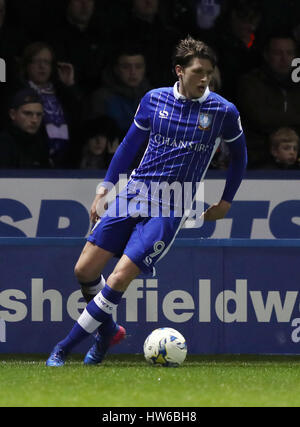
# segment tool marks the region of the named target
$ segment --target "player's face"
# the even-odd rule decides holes
[[[293,40],[289,39],[272,39],[268,50],[265,54],[265,58],[270,67],[275,73],[283,75],[287,75],[291,71],[292,65],[292,60],[295,58],[296,54],[295,46]]]
[[[196,99],[202,97],[206,89],[209,85],[213,75],[214,68],[210,60],[207,59],[193,58],[190,62],[186,67],[182,67],[178,65],[174,68],[179,79],[179,92],[186,97],[190,99]]]
[[[296,141],[294,142],[288,142],[280,143],[277,149],[273,151],[273,154],[278,161],[287,165],[292,165],[296,162],[298,155],[298,142]]]
[[[52,62],[53,60],[51,52],[46,48],[44,48],[38,53],[33,57],[31,63],[28,65],[27,70],[28,79],[34,83],[39,86],[45,85],[49,81],[52,71]]]
[[[121,55],[115,70],[117,74],[120,79],[125,85],[133,88],[139,86],[143,79],[145,74],[145,61],[143,55]]]
[[[13,122],[18,128],[27,133],[32,135],[36,134],[40,127],[43,115],[43,108],[41,104],[37,103],[33,103],[31,104],[27,104],[22,106],[17,109],[10,110],[10,116]]]

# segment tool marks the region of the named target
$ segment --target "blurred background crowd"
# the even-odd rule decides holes
[[[248,145],[249,169],[299,169],[300,101],[300,84],[292,79],[293,60],[299,56],[300,30],[300,0],[25,0],[0,0],[0,57],[6,62],[6,82],[0,82],[0,168],[107,169],[114,153],[129,127],[141,98],[150,89],[175,84],[175,78],[171,66],[173,49],[179,40],[189,35],[207,42],[216,52],[218,63],[210,88],[235,104],[240,111]],[[228,161],[226,145],[222,143],[210,167],[216,169],[226,169]]]

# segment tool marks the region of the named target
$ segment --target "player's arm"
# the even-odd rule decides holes
[[[220,202],[210,207],[205,211],[204,216],[204,220],[216,220],[224,218],[228,212],[231,206],[232,201],[240,185],[244,175],[246,169],[247,161],[247,154],[246,141],[243,132],[242,135],[236,140],[234,142],[228,143],[231,158],[227,174],[225,187]]]
[[[90,215],[91,222],[95,222],[97,218],[97,214],[96,209],[99,202],[108,192],[108,190],[111,186],[116,184],[119,180],[119,175],[126,173],[132,164],[142,146],[149,136],[150,130],[148,112],[148,100],[149,96],[147,93],[142,100],[135,116],[135,119],[126,135],[114,155],[111,161],[107,172],[103,182],[97,188],[97,193],[92,205]]]
[[[141,147],[149,135],[149,131],[142,130],[133,123],[125,137],[115,153],[112,159],[104,180],[98,188],[96,196],[91,207],[90,218],[92,222],[95,222],[97,215],[96,209],[100,199],[102,199],[107,193],[112,184],[115,185],[119,180],[119,175],[126,173],[136,157]]]
[[[136,157],[139,151],[146,140],[149,136],[149,131],[146,131],[136,126],[135,121],[131,126],[128,132],[122,142],[118,148],[111,161],[107,172],[102,185],[107,188],[107,183],[110,183],[114,185],[118,182],[120,174],[126,173],[132,164]]]
[[[204,212],[204,220],[210,220],[212,221],[224,218],[230,209],[232,201],[242,181],[247,165],[247,151],[246,142],[242,127],[239,113],[234,105],[230,103],[230,107],[225,121],[222,135],[229,148],[231,158],[227,173],[226,182],[223,194],[219,203],[211,206]]]
[[[215,221],[224,218],[228,212],[232,204],[224,200],[222,200],[217,204],[211,205],[204,213],[204,220],[207,221]]]

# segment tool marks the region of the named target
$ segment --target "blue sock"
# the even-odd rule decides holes
[[[78,323],[75,323],[75,324],[70,332],[65,339],[59,342],[58,345],[63,348],[66,353],[68,353],[72,350],[74,346],[78,344],[84,339],[90,335],[87,331],[82,328]]]
[[[99,333],[104,337],[112,335],[117,325],[115,321],[114,321],[111,312],[109,315],[105,316],[105,318],[98,328]],[[106,284],[104,288],[103,288],[101,293],[104,298],[117,306],[121,300],[123,293],[123,292],[116,291],[111,288],[107,285]],[[103,313],[98,313],[100,314],[94,314],[96,320],[100,315],[102,319],[103,317]]]
[[[109,319],[108,319],[99,326],[98,329],[99,334],[105,338],[107,337],[111,337],[114,333],[115,330],[117,326],[117,323],[114,321],[112,316],[110,316]]]
[[[64,340],[60,341],[59,345],[67,352],[71,351],[73,347],[79,343],[85,338],[94,332],[98,328],[101,326],[101,333],[108,335],[112,333],[116,326],[116,324],[113,320],[112,316],[122,298],[123,292],[115,291],[106,284],[102,291],[98,293],[94,299],[90,301],[70,332]]]
[[[87,283],[80,283],[81,290],[84,298],[88,304],[104,287],[105,285],[105,280],[102,274],[99,278],[94,281]]]

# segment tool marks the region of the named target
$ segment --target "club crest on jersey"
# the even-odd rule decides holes
[[[211,126],[213,116],[211,115],[213,114],[201,113],[200,112],[199,119],[199,124],[198,128],[201,130],[209,130]]]

